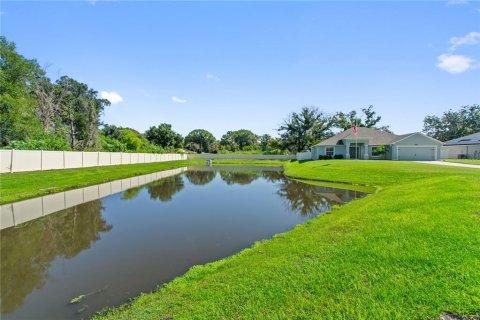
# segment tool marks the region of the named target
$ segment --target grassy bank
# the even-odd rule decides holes
[[[262,242],[229,258],[194,268],[184,275],[167,284],[154,293],[142,295],[130,304],[95,317],[98,319],[219,319],[295,318],[352,319],[438,319],[442,313],[448,312],[466,316],[480,315],[480,171],[466,168],[436,166],[416,163],[385,161],[314,161],[302,163],[286,163],[286,174],[298,178],[364,184],[377,187],[378,192],[334,210],[271,240]]]
[[[97,184],[138,175],[182,167],[184,166],[204,163],[204,161],[198,160],[190,160],[188,161],[178,161],[124,165],[95,167],[74,169],[56,170],[28,172],[23,172],[8,174],[2,174],[0,177],[0,204],[12,202],[58,192]]]
[[[480,160],[472,159],[446,159],[442,161],[448,162],[459,163],[467,164],[480,165]]]

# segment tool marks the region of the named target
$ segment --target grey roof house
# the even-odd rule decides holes
[[[448,158],[459,158],[480,159],[480,132],[478,132],[473,134],[450,140],[444,143],[444,147],[448,148]]]
[[[401,135],[397,135],[383,131],[364,127],[359,127],[357,136],[355,136],[353,128],[348,129],[313,146],[311,152],[313,161],[317,159],[321,156],[330,156],[341,155],[346,159],[385,159],[394,160],[427,161],[440,159],[440,155],[442,142],[418,132]],[[386,146],[386,152],[382,154],[380,146]]]

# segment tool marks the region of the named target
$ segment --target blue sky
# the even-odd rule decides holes
[[[304,106],[313,105],[328,113],[357,109],[370,105],[383,117],[382,124],[389,125],[397,133],[421,131],[425,116],[480,102],[480,2],[456,1],[444,2],[161,2],[157,1],[135,2],[118,1],[32,2],[1,1],[1,34],[17,44],[18,52],[29,58],[36,58],[41,65],[49,65],[48,74],[53,80],[65,74],[85,83],[110,98],[113,104],[105,110],[104,121],[111,124],[131,127],[141,131],[163,122],[172,124],[173,129],[185,135],[194,128],[206,128],[218,138],[228,130],[247,128],[258,134],[268,133],[274,135],[279,125],[288,114]]]

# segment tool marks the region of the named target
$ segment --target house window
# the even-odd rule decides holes
[[[329,156],[333,157],[334,155],[334,147],[326,147],[326,155]]]

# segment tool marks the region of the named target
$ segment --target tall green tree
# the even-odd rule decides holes
[[[37,103],[36,99],[31,93],[32,84],[39,78],[43,77],[44,71],[41,69],[36,60],[28,60],[16,52],[16,47],[14,43],[9,41],[4,37],[0,35],[0,144],[4,146],[16,140],[26,140],[41,131],[41,125],[35,113]]]
[[[105,99],[98,98],[98,92],[90,88],[86,85],[66,76],[62,76],[57,82],[57,91],[56,93],[59,109],[57,120],[57,124],[64,127],[68,133],[69,142],[72,149],[83,150],[89,148],[96,148],[99,140],[99,132],[100,118],[105,106],[111,105],[109,101]]]
[[[151,142],[162,147],[162,148],[167,149],[179,148],[183,147],[183,137],[178,133],[173,130],[171,124],[162,123],[156,127],[154,126],[150,127],[145,133],[145,137]]]
[[[199,152],[210,152],[214,151],[217,142],[214,136],[209,131],[202,129],[195,129],[188,134],[185,138],[185,147],[192,151]]]
[[[332,135],[332,133],[330,129],[332,125],[331,118],[317,108],[312,106],[308,107],[303,107],[298,113],[296,112],[291,113],[284,121],[278,130],[285,148],[286,148],[292,152],[299,152],[307,150],[314,144]]]
[[[220,141],[220,145],[224,148],[230,151],[247,150],[253,150],[258,147],[258,140],[259,140],[258,136],[251,131],[244,129],[234,131],[229,131],[223,135]]]
[[[355,124],[359,127],[363,127],[372,128],[384,131],[390,132],[389,127],[387,126],[376,126],[381,120],[382,117],[378,115],[373,109],[373,104],[368,107],[361,109],[362,114],[359,114],[354,110],[346,113],[342,112],[338,112],[332,117],[333,126],[342,130],[346,130],[355,126]]]
[[[440,116],[433,115],[431,116],[426,116],[424,120],[424,127],[423,132],[430,136],[442,141],[446,141],[460,137],[478,132],[480,132],[480,107],[477,103],[472,105],[463,106],[457,111],[449,110],[445,112]]]

